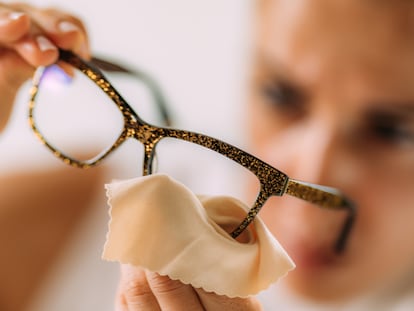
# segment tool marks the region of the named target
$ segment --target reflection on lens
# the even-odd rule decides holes
[[[242,166],[218,153],[198,145],[177,139],[169,138],[165,138],[160,141],[156,147],[157,161],[157,172],[162,173],[166,173],[186,185],[190,190],[196,194],[205,195],[221,195],[234,197],[245,203],[249,209],[253,206],[260,189],[259,181],[256,176],[247,169]]]
[[[52,91],[57,92],[60,88],[60,90],[65,87],[72,82],[72,77],[67,73],[60,67],[56,65],[52,65],[52,66],[45,68],[45,69],[41,78],[41,82],[44,88],[54,90]]]
[[[65,71],[57,66],[53,66],[46,69],[41,77],[34,113],[36,126],[48,142],[56,149],[70,157],[83,161],[93,158],[113,145],[123,130],[123,118],[118,108],[106,94],[87,77],[76,69],[68,67],[65,63]]]

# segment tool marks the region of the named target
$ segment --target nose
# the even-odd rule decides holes
[[[355,173],[354,163],[348,146],[350,145],[347,131],[341,128],[341,123],[328,116],[326,117],[312,118],[307,121],[287,129],[283,134],[278,137],[274,144],[275,148],[274,152],[270,157],[274,165],[286,173],[289,177],[308,182],[322,185],[340,188],[349,187],[352,183]]]
[[[277,144],[287,149],[278,149],[278,155],[275,159],[274,166],[280,165],[281,168],[289,177],[321,185],[336,187],[342,190],[349,189],[348,184],[352,179],[351,173],[355,170],[350,167],[353,163],[347,155],[346,144],[346,136],[341,133],[337,123],[326,120],[315,120],[288,130],[282,139],[287,139],[286,143]],[[284,222],[277,225],[290,243],[295,244],[295,249],[309,249],[310,253],[317,252],[322,249],[333,249],[343,226],[347,215],[346,211],[335,211],[324,209],[296,198],[285,198],[276,207],[278,215]]]

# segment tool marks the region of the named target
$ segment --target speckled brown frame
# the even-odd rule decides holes
[[[69,64],[77,68],[90,79],[104,92],[108,95],[117,106],[123,115],[124,121],[124,130],[114,144],[108,149],[96,157],[87,161],[79,161],[64,154],[49,143],[45,139],[38,129],[34,117],[34,112],[40,81],[44,68],[39,68],[34,76],[31,91],[29,114],[30,125],[37,136],[56,156],[67,164],[77,167],[86,168],[96,165],[129,138],[134,138],[140,141],[144,146],[144,152],[143,175],[152,174],[152,163],[154,158],[156,145],[162,139],[167,137],[179,139],[200,145],[223,155],[253,172],[259,180],[261,186],[259,194],[253,206],[249,211],[246,217],[231,234],[235,238],[251,223],[270,196],[281,196],[285,193],[329,209],[348,210],[348,215],[334,248],[339,252],[343,250],[355,217],[356,211],[354,205],[348,200],[336,189],[307,183],[292,179],[282,172],[257,158],[232,145],[208,136],[188,131],[154,126],[142,120],[105,77],[101,71],[91,63],[83,60],[69,51],[61,50],[59,60]]]

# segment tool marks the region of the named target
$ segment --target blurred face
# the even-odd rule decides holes
[[[414,234],[414,39],[414,5],[407,1],[388,1],[287,0],[283,1],[265,1],[259,10],[256,52],[253,70],[249,118],[253,148],[258,156],[293,178],[339,188],[358,205],[357,220],[344,254],[335,255],[333,248],[344,215],[339,212],[326,211],[295,198],[274,198],[267,203],[261,213],[269,227],[297,264],[297,269],[286,277],[286,283],[298,294],[317,300],[339,300],[376,290],[383,286],[393,286],[404,279],[414,280],[414,249],[412,241]]]

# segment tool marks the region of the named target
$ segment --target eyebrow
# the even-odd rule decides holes
[[[400,120],[404,120],[408,121],[414,119],[414,101],[394,101],[396,102],[390,101],[372,101],[369,106],[371,106],[367,110],[367,114],[370,116],[374,116],[392,118]]]
[[[255,55],[255,60],[254,64],[260,68],[262,69],[264,68],[267,72],[272,74],[274,76],[279,80],[288,82],[292,80],[292,79],[288,73],[288,71],[279,61],[272,59],[268,59],[270,58],[266,56],[264,52],[258,51],[256,57]]]
[[[303,83],[295,77],[292,73],[293,71],[287,67],[280,61],[274,57],[268,55],[264,50],[258,49],[254,57],[255,61],[254,63],[260,70],[264,70],[269,76],[269,80],[279,84],[292,90],[294,90],[302,95],[302,96],[307,97],[312,87],[311,85]]]

